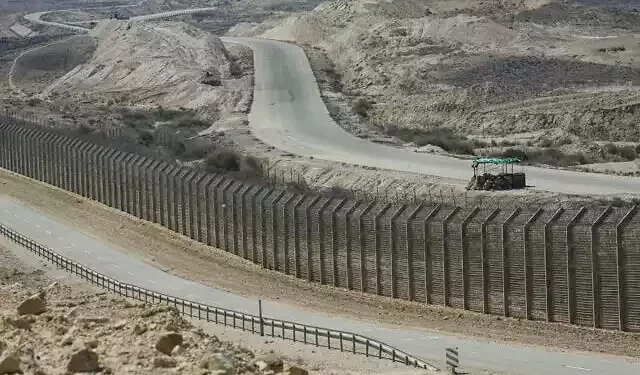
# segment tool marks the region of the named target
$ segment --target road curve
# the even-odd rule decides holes
[[[221,38],[224,42],[242,44],[252,49],[254,54],[255,80],[254,99],[248,121],[255,135],[264,142],[284,151],[303,156],[358,165],[430,175],[465,183],[472,174],[470,161],[440,155],[415,153],[388,146],[373,143],[353,136],[337,125],[330,115],[322,99],[307,57],[300,47],[284,42],[258,38],[226,38]],[[524,167],[528,183],[533,189],[559,193],[582,195],[603,195],[640,193],[640,178],[532,167]],[[132,17],[132,21],[144,21],[212,10],[217,8],[210,7],[175,11]],[[32,22],[61,27],[87,33],[87,28],[39,20],[44,11],[24,16]]]
[[[629,363],[619,357],[609,357],[546,351],[542,349],[503,345],[459,338],[439,333],[407,328],[395,328],[338,318],[319,313],[311,312],[273,301],[263,301],[264,314],[269,317],[358,333],[377,339],[426,360],[442,362],[445,347],[459,347],[462,367],[527,375],[570,375],[614,373],[618,375],[637,375],[640,371],[640,363]],[[257,314],[257,299],[239,296],[186,280],[168,273],[127,254],[125,250],[106,245],[68,226],[59,223],[35,211],[25,207],[13,199],[0,196],[0,223],[15,230],[63,255],[99,272],[121,281],[159,292],[243,312]]]

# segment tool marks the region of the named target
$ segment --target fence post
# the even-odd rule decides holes
[[[335,208],[334,207],[331,213],[331,221],[332,225],[331,242],[332,264],[333,269],[332,276],[332,281],[334,286],[338,286],[339,282],[338,273],[338,268],[337,264],[338,260],[337,254],[338,248],[337,240],[338,242],[337,223],[337,213],[344,205],[347,201],[346,199],[342,199]]]
[[[233,245],[231,250],[234,255],[239,255],[238,248],[238,215],[238,207],[237,203],[238,199],[238,192],[246,186],[244,183],[239,183],[231,192],[231,213],[232,221],[231,219],[232,229],[232,233],[231,233],[233,240]],[[241,226],[243,225],[241,222]]]
[[[294,274],[296,278],[300,278],[299,267],[300,238],[298,230],[298,223],[300,219],[298,215],[298,209],[305,199],[305,195],[299,195],[298,199],[294,205],[293,210],[294,235],[293,257],[294,261],[293,260],[294,266]]]
[[[380,222],[380,218],[385,215],[392,206],[390,203],[386,203],[384,207],[375,214],[374,221],[374,230],[375,234],[374,238],[375,244],[375,261],[376,283],[376,294],[380,296],[382,291],[381,286],[381,267],[380,263],[381,255],[381,241],[380,237],[381,233]]]
[[[320,207],[318,211],[318,242],[319,256],[320,260],[319,264],[320,284],[324,286],[325,272],[324,268],[325,248],[324,240],[325,232],[324,211],[329,205],[332,201],[332,199],[327,199]],[[308,259],[309,281],[312,281],[314,272],[312,270],[312,266],[313,264],[312,259],[311,252],[308,252]]]
[[[223,184],[220,185],[216,184],[214,192],[214,210],[213,217],[214,215],[215,237],[215,247],[220,248],[221,246],[221,233],[222,231],[222,236],[226,237],[225,230],[224,217],[223,217],[225,209],[224,198],[224,192],[233,182],[232,180],[228,180],[224,177],[219,181]],[[222,195],[222,199],[220,202],[219,199],[220,195]],[[223,211],[221,216],[220,211]],[[227,248],[223,250],[228,251]],[[222,228],[220,227],[222,222]],[[222,240],[224,242],[224,238]]]
[[[272,269],[277,270],[278,264],[278,224],[279,220],[277,216],[277,204],[282,198],[286,193],[283,191],[279,191],[275,198],[271,203],[271,214],[272,246]],[[267,265],[266,256],[263,260],[263,264]]]
[[[423,204],[418,204],[414,209],[409,215],[406,220],[407,239],[406,244],[407,267],[408,273],[407,277],[408,281],[407,289],[408,297],[408,301],[414,301],[415,299],[413,263],[413,252],[414,248],[413,235],[413,221],[417,215],[423,208]],[[426,235],[424,238],[426,239]]]
[[[294,211],[293,217],[293,221],[289,220],[289,215],[291,214],[289,211],[289,206],[296,196],[296,194],[291,194],[285,201],[282,208],[283,218],[283,258],[284,262],[283,267],[284,272],[287,276],[289,273],[289,259],[290,247],[289,224],[293,222],[294,230],[294,244],[296,241],[296,228],[295,213]],[[295,204],[293,210],[295,211]]]
[[[392,298],[397,298],[397,286],[396,279],[397,257],[399,251],[397,241],[397,219],[407,208],[406,204],[402,204],[393,214],[390,219],[390,230],[391,258],[391,262],[390,266],[391,270],[391,292]],[[409,238],[407,237],[407,242],[409,242]],[[410,284],[410,280],[408,280],[408,284]]]
[[[528,244],[529,240],[529,232],[531,224],[544,212],[542,208],[538,208],[538,210],[524,223],[523,227],[524,249],[524,255],[525,287],[525,315],[527,320],[532,319],[532,308],[533,278],[531,269],[532,255],[530,253]]]
[[[501,229],[502,254],[503,276],[503,312],[505,317],[509,317],[509,293],[511,288],[509,280],[510,276],[508,264],[508,260],[509,254],[507,247],[507,225],[515,219],[521,212],[520,208],[516,208],[508,217],[503,223]]]
[[[431,210],[428,215],[424,218],[423,222],[424,238],[424,251],[425,293],[425,301],[428,305],[432,303],[432,273],[431,269],[430,262],[432,262],[431,255],[431,247],[429,244],[429,221],[438,214],[442,206],[443,205],[439,204]]]
[[[624,265],[622,259],[623,246],[622,241],[622,231],[623,225],[634,216],[639,206],[634,205],[624,216],[618,223],[616,226],[616,253],[617,275],[617,280],[618,288],[617,292],[619,320],[619,331],[626,331],[626,306],[624,284]]]
[[[566,228],[566,240],[567,262],[566,266],[567,268],[567,304],[568,324],[574,324],[576,312],[575,277],[575,255],[573,249],[572,230],[576,223],[578,221],[583,217],[587,210],[583,206],[570,220]]]
[[[447,226],[450,220],[461,210],[461,206],[455,206],[451,212],[446,216],[442,222],[442,241],[441,245],[442,255],[443,263],[442,261],[443,273],[443,298],[445,307],[450,307],[449,298],[450,293],[449,276],[448,248],[447,244],[448,244],[447,238],[448,234]]]
[[[237,252],[235,254],[239,256],[242,255],[243,259],[247,259],[247,231],[248,221],[246,213],[246,198],[247,194],[254,186],[250,184],[243,184],[243,188],[240,195],[239,215],[240,227],[239,226],[240,234],[240,240],[237,242],[241,243],[242,248],[241,253]]]
[[[482,273],[483,307],[483,313],[488,315],[489,311],[489,274],[487,271],[487,238],[486,227],[488,223],[494,219],[501,212],[500,209],[494,209],[481,224],[481,257]]]
[[[612,206],[608,206],[597,218],[591,226],[591,241],[590,239],[592,270],[592,298],[593,304],[592,308],[593,320],[593,328],[600,328],[601,324],[601,308],[600,304],[601,300],[600,271],[600,262],[598,254],[599,244],[596,247],[596,228],[602,223],[612,210]]]
[[[545,252],[544,256],[545,272],[545,280],[546,308],[547,321],[550,322],[551,320],[551,286],[551,282],[549,274],[549,265],[551,258],[551,254],[550,233],[549,229],[552,222],[558,219],[564,212],[564,208],[559,208],[549,220],[545,223],[544,228],[544,246]]]
[[[468,252],[469,252],[465,235],[468,224],[480,210],[480,207],[476,206],[463,220],[460,227],[461,254],[462,264],[462,284],[463,306],[463,310],[468,310],[468,288],[469,279],[467,275],[468,273]]]
[[[360,206],[361,201],[356,201],[349,209],[345,214],[345,229],[343,235],[345,236],[346,244],[346,286],[348,290],[353,290],[352,254],[353,250],[351,232],[352,234],[351,228],[353,221],[352,215],[355,210]]]
[[[358,218],[359,231],[359,235],[360,267],[360,276],[361,280],[360,288],[363,293],[367,291],[366,286],[366,281],[365,274],[366,276],[365,241],[365,233],[364,222],[361,218],[366,215],[376,206],[376,202],[372,200],[368,205],[360,214]]]
[[[191,190],[190,193],[192,196],[192,208],[189,226],[190,230],[189,237],[195,241],[202,242],[201,234],[202,229],[201,224],[203,198],[201,200],[202,192],[202,182],[209,176],[203,172],[198,172],[197,177],[190,186]]]

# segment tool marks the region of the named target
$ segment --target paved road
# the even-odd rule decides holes
[[[360,333],[380,340],[424,359],[441,362],[445,347],[456,346],[460,348],[462,364],[469,367],[491,371],[529,375],[574,375],[614,373],[618,375],[636,375],[640,373],[640,364],[631,364],[617,357],[600,358],[592,355],[584,355],[545,351],[541,349],[499,345],[450,336],[439,333],[384,327],[367,323],[337,318],[306,311],[273,301],[262,301],[265,316],[335,329]],[[125,251],[113,246],[108,246],[68,226],[61,224],[6,197],[0,196],[0,222],[42,244],[46,245],[62,255],[118,280],[170,295],[178,296],[198,302],[219,306],[248,313],[257,314],[257,300],[235,295],[176,277],[138,259],[127,255]]]
[[[266,143],[285,151],[304,156],[345,163],[432,175],[464,183],[470,178],[472,171],[469,161],[439,155],[414,153],[360,139],[346,132],[332,120],[322,99],[311,68],[303,50],[292,44],[271,40],[255,38],[222,38],[224,42],[242,44],[251,48],[254,53],[255,79],[254,99],[249,121],[255,135]],[[617,176],[531,167],[524,167],[528,182],[535,189],[559,193],[594,195],[634,193],[640,193],[640,178]],[[198,8],[133,17],[132,20],[149,20],[210,10],[216,8]],[[38,20],[43,12],[26,15],[31,21],[64,27],[83,32],[88,30],[81,27],[53,23]]]

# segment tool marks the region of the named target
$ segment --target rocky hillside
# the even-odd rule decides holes
[[[354,106],[363,127],[370,127],[398,138],[400,144],[410,142],[413,147],[432,144],[452,153],[498,153],[517,144],[531,148],[531,152],[544,153],[550,146],[564,156],[546,155],[538,161],[550,164],[582,164],[590,162],[631,160],[601,148],[603,142],[640,143],[640,89],[640,67],[636,64],[640,54],[640,38],[632,33],[640,24],[640,13],[629,8],[594,7],[573,2],[527,1],[498,1],[336,0],[319,5],[314,11],[256,25],[238,25],[231,33],[237,35],[257,35],[309,45],[322,50],[335,65],[334,71],[328,70],[340,82],[334,89]],[[564,154],[585,156],[566,160]]]

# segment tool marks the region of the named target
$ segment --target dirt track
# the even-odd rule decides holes
[[[128,250],[132,254],[170,272],[192,280],[238,294],[277,300],[304,308],[381,324],[411,326],[417,329],[439,330],[467,336],[475,336],[494,341],[507,341],[530,345],[592,351],[636,357],[640,357],[640,334],[629,334],[573,327],[560,324],[549,325],[545,323],[516,320],[427,306],[306,283],[259,267],[222,251],[198,243],[157,226],[88,200],[2,170],[0,174],[0,193],[11,196],[63,223],[72,225],[89,235]]]

